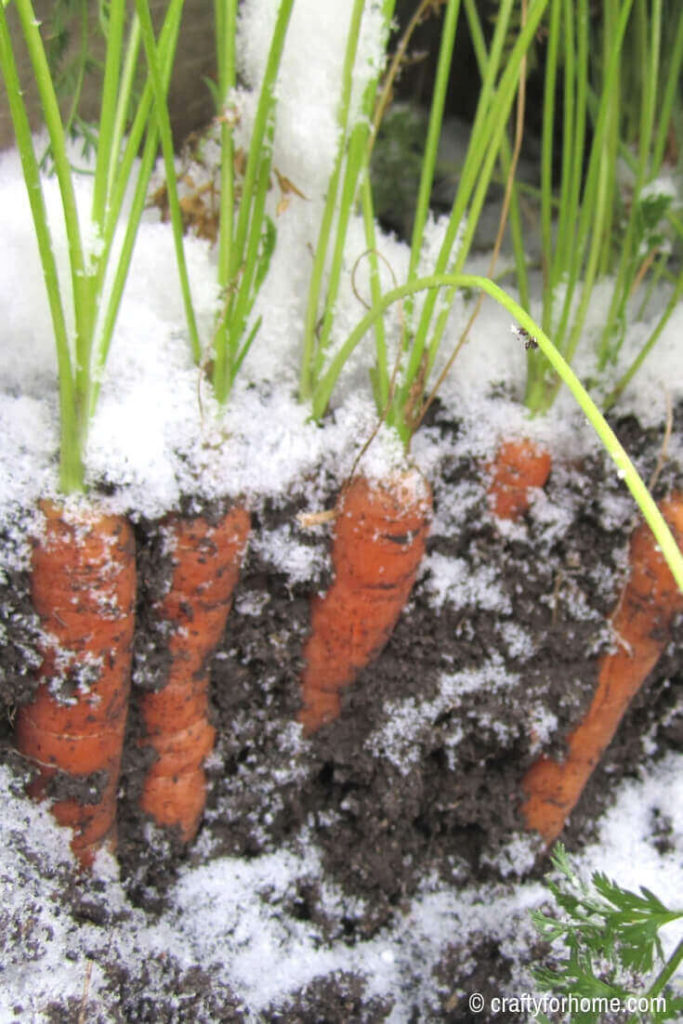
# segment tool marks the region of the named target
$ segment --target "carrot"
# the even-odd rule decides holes
[[[306,666],[302,676],[302,708],[298,716],[306,734],[310,734],[340,714],[340,693],[380,651],[388,639],[410,594],[425,548],[432,504],[431,492],[421,476],[413,471],[378,486],[363,477],[355,477],[340,495],[332,551],[334,581],[325,594],[313,599],[311,614],[311,631],[304,649]]]
[[[209,720],[209,681],[208,662],[223,634],[250,528],[249,514],[243,507],[234,507],[214,524],[202,517],[188,519],[175,514],[167,517],[163,524],[174,565],[170,588],[163,598],[153,604],[152,613],[167,642],[170,659],[168,673],[161,689],[147,692],[141,697],[140,708],[145,732],[140,744],[157,754],[144,779],[140,806],[160,826],[177,827],[184,842],[190,841],[196,834],[205,804],[206,790],[204,762],[214,745],[215,731]]]
[[[629,704],[655,666],[668,642],[673,616],[683,608],[683,597],[647,525],[643,524],[635,531],[630,548],[631,572],[611,622],[619,647],[601,660],[597,687],[591,705],[580,723],[568,737],[566,758],[560,763],[544,756],[534,763],[525,775],[523,786],[526,797],[522,810],[527,827],[538,831],[548,845],[558,837],[604,751],[610,743]],[[662,503],[660,507],[679,544],[683,544],[683,493],[678,493]]]
[[[551,457],[547,450],[527,439],[519,441],[508,441],[501,444],[492,463],[487,466],[490,478],[487,492],[490,507],[493,515],[500,519],[516,520],[527,511],[534,488],[542,488],[545,484],[551,471]]]
[[[32,558],[32,601],[42,623],[40,682],[34,698],[17,711],[16,738],[18,749],[38,771],[28,790],[38,800],[49,796],[52,782],[71,795],[57,799],[51,810],[59,823],[73,828],[72,849],[83,866],[89,866],[101,845],[115,846],[116,799],[129,695],[136,578],[133,533],[124,518],[92,512],[70,513],[46,501],[41,506],[45,519],[45,534],[35,543]],[[54,682],[74,681],[73,695],[66,700],[54,690]]]

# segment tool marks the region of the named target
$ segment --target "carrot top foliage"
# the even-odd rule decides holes
[[[668,984],[683,959],[683,941],[679,942],[669,957],[665,959],[659,934],[666,925],[683,919],[683,910],[668,908],[655,893],[642,886],[639,893],[624,888],[601,872],[594,872],[589,885],[576,873],[562,844],[558,842],[551,857],[555,876],[546,878],[546,884],[558,907],[557,917],[538,910],[531,915],[542,938],[553,945],[554,950],[549,962],[532,970],[540,988],[558,995],[594,997],[592,1010],[586,998],[585,1007],[571,1012],[572,1024],[595,1024],[604,1017],[601,1002],[612,998],[621,1003],[637,995],[652,1008],[627,1018],[628,1024],[643,1021],[657,1022],[680,1019],[683,1001]],[[541,1013],[538,1019],[549,1024],[549,1018]]]
[[[139,95],[133,87],[140,45],[140,20],[127,17],[126,0],[112,0],[102,12],[101,25],[107,39],[90,212],[86,215],[78,206],[67,141],[73,117],[62,118],[50,65],[31,0],[16,0],[0,4],[0,62],[30,203],[50,309],[58,360],[61,432],[60,485],[65,494],[85,489],[84,456],[90,422],[95,408],[158,147],[158,134],[153,118],[153,87],[149,77]],[[20,82],[8,18],[11,7],[16,13],[36,83],[62,203],[64,227],[68,242],[70,280],[68,286],[59,279],[38,162]],[[160,35],[160,82],[164,90],[168,87],[182,12],[182,0],[170,0]],[[126,212],[122,243],[114,239],[124,220],[124,200],[130,188],[134,196]],[[68,325],[70,308],[74,315],[73,333]]]

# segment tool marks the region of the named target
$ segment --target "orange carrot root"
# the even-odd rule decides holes
[[[306,734],[310,734],[340,714],[340,690],[351,683],[357,675],[384,647],[410,594],[424,553],[432,502],[430,490],[416,471],[376,487],[365,478],[357,476],[341,494],[331,557],[336,577],[326,594],[312,601],[311,632],[304,650],[306,665],[302,678],[302,708],[298,716]]]
[[[526,440],[505,442],[501,444],[492,463],[487,467],[490,475],[490,480],[487,493],[492,514],[499,519],[515,520],[521,517],[528,509],[534,489],[541,488],[545,485],[551,470],[551,458],[549,452],[532,441]]]
[[[91,798],[57,799],[51,810],[59,823],[73,828],[72,848],[83,866],[89,866],[101,845],[115,846],[116,798],[129,696],[136,578],[133,533],[123,518],[94,513],[67,515],[60,508],[46,502],[41,506],[46,519],[45,535],[34,546],[32,562],[32,600],[44,629],[39,676],[42,681],[33,700],[19,709],[16,722],[16,741],[19,750],[39,771],[28,791],[38,799],[48,795],[49,784],[59,773],[72,778]],[[49,681],[73,677],[78,686],[67,704],[51,692]]]
[[[612,627],[619,646],[615,652],[605,656],[601,663],[597,687],[591,705],[581,722],[568,737],[566,758],[560,763],[543,756],[530,767],[522,783],[526,797],[522,811],[527,827],[538,831],[548,845],[560,835],[588,780],[614,735],[628,706],[657,662],[668,642],[673,617],[683,606],[683,598],[647,525],[643,524],[634,532],[630,552],[631,573],[612,619]],[[660,507],[679,544],[683,544],[683,493],[662,502]]]
[[[250,529],[249,514],[244,508],[234,507],[214,526],[202,517],[186,519],[176,515],[168,516],[164,524],[171,548],[174,568],[169,591],[154,607],[155,618],[171,628],[168,644],[171,659],[167,677],[162,689],[145,693],[139,701],[145,733],[141,743],[153,749],[157,756],[144,781],[140,806],[160,826],[179,828],[182,840],[187,843],[195,836],[204,809],[206,793],[205,759],[214,747],[215,731],[209,721],[209,676],[207,664],[223,634]]]

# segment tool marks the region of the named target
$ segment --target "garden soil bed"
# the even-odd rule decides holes
[[[302,528],[296,513],[310,509],[311,489],[254,504],[252,540],[223,642],[212,662],[212,712],[219,739],[208,764],[209,800],[200,836],[189,849],[149,825],[137,808],[142,769],[135,698],[160,672],[144,612],[168,572],[153,519],[136,522],[140,579],[134,691],[123,773],[119,823],[120,881],[113,870],[85,878],[23,834],[15,851],[28,902],[2,913],[2,946],[14,971],[33,962],[40,973],[60,946],[58,934],[46,935],[39,910],[27,911],[45,879],[74,969],[82,978],[84,961],[97,964],[98,986],[34,1005],[29,987],[6,1021],[265,1022],[490,1021],[501,1018],[468,1010],[466,994],[479,991],[487,1000],[506,991],[546,952],[525,920],[510,912],[509,924],[488,929],[468,902],[500,901],[501,918],[516,887],[535,885],[547,866],[539,840],[522,831],[520,779],[540,750],[561,756],[562,738],[580,718],[595,687],[597,658],[612,642],[605,622],[618,597],[632,523],[620,481],[595,448],[574,464],[555,463],[549,484],[524,521],[513,526],[495,522],[487,507],[483,466],[462,451],[463,425],[439,405],[419,444],[439,449],[434,518],[424,562],[410,601],[382,655],[344,692],[341,717],[305,741],[296,722],[310,595],[329,583],[329,527]],[[683,748],[683,623],[678,619],[669,648],[631,708],[572,818],[564,839],[574,851],[596,838],[603,812],[614,800],[621,780]],[[16,573],[2,595],[14,627],[3,652],[2,761],[13,768],[15,795],[24,774],[10,739],[12,709],[31,682],[26,663],[33,643],[26,574]],[[199,959],[200,932],[211,927],[212,886],[221,889],[219,865],[228,863],[256,878],[244,905],[237,894],[225,931],[224,958]],[[252,939],[261,926],[243,922],[256,912],[291,940],[306,935],[315,963],[290,966],[290,977],[267,979],[287,966]],[[464,905],[430,948],[408,924],[432,893],[446,892]],[[656,466],[663,436],[627,417],[614,426],[646,479]],[[279,555],[282,535],[315,568],[312,575],[286,573]],[[672,825],[664,808],[652,813],[652,845],[666,853]],[[154,942],[146,955],[140,935],[176,927],[182,937],[162,953]],[[242,962],[252,943],[250,971],[264,972],[263,984],[232,975],[231,956]],[[680,466],[669,460],[658,479],[658,493],[681,485]],[[394,983],[379,980],[373,959],[384,942]],[[187,901],[203,894],[187,936],[179,922],[192,911]],[[321,506],[335,499],[331,477],[318,493]],[[683,406],[675,412],[674,432],[683,430]]]

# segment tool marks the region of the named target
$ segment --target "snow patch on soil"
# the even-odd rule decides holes
[[[98,1006],[103,1022],[117,1020],[110,990],[112,967],[118,961],[136,977],[141,958],[173,957],[183,969],[199,963],[237,993],[251,1019],[286,1004],[288,997],[315,978],[349,971],[365,979],[367,996],[387,997],[394,1003],[389,1022],[407,1024],[416,1008],[424,1020],[434,1011],[432,971],[450,945],[458,945],[463,966],[483,934],[500,943],[514,970],[500,995],[535,991],[527,971],[534,934],[528,911],[551,901],[545,888],[536,881],[519,881],[534,860],[534,841],[524,834],[514,838],[491,860],[504,880],[460,889],[429,877],[391,927],[351,948],[342,938],[329,940],[318,923],[295,919],[290,910],[302,883],[321,886],[321,904],[330,919],[339,921],[360,913],[359,903],[324,878],[320,857],[312,838],[304,830],[290,847],[247,860],[225,857],[183,869],[168,895],[168,909],[152,924],[127,900],[109,855],[100,854],[91,901],[106,909],[107,927],[71,917],[61,904],[60,894],[70,878],[69,832],[57,827],[45,808],[27,803],[12,792],[17,783],[5,767],[0,768],[0,790],[5,810],[0,823],[0,879],[3,957],[0,972],[0,1019],[40,1019],[41,1010],[53,999],[82,1000],[86,971],[90,980],[85,1004]],[[683,810],[678,795],[683,784],[683,756],[671,754],[619,787],[616,803],[601,821],[599,840],[572,859],[583,878],[599,869],[628,889],[650,888],[669,904],[683,889]],[[661,936],[668,954],[683,934],[681,922],[667,927]],[[666,845],[653,841],[653,818],[666,822]],[[470,994],[454,985],[453,996]]]

